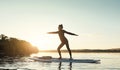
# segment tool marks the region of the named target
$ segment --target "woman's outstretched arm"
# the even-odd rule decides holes
[[[59,32],[57,31],[53,32],[48,32],[48,34],[57,34]]]
[[[64,30],[65,32],[66,33],[72,35],[78,36],[79,35],[69,32],[68,32]]]

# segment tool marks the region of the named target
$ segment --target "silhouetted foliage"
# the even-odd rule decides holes
[[[27,56],[33,53],[37,53],[38,52],[38,48],[33,46],[28,42],[24,40],[20,40],[16,38],[11,38],[13,37],[8,38],[8,37],[2,34],[0,36],[0,54],[1,58],[3,56]]]

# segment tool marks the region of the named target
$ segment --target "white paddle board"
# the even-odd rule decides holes
[[[57,58],[47,57],[49,56],[45,57],[37,57],[29,58],[32,60],[42,62],[67,62],[80,63],[96,63],[100,62],[100,60],[88,59],[76,59],[62,58],[61,59]]]

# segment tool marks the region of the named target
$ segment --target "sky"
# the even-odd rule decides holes
[[[66,34],[67,39],[68,38],[71,50],[72,49],[103,49],[116,48],[120,48],[120,4],[120,0],[0,0],[0,34],[4,34],[9,37],[14,37],[20,39],[25,40],[31,43],[32,45],[37,46],[41,49],[57,49],[57,48],[60,43],[60,42],[59,38],[57,34],[51,35],[53,34],[47,34],[47,32],[56,31],[58,30],[58,25],[63,23],[64,29],[64,30],[80,35],[78,36],[71,36]],[[65,45],[62,49],[66,49]]]

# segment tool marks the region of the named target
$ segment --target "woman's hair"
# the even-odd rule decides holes
[[[63,26],[64,25],[60,24],[59,27],[63,28]]]

